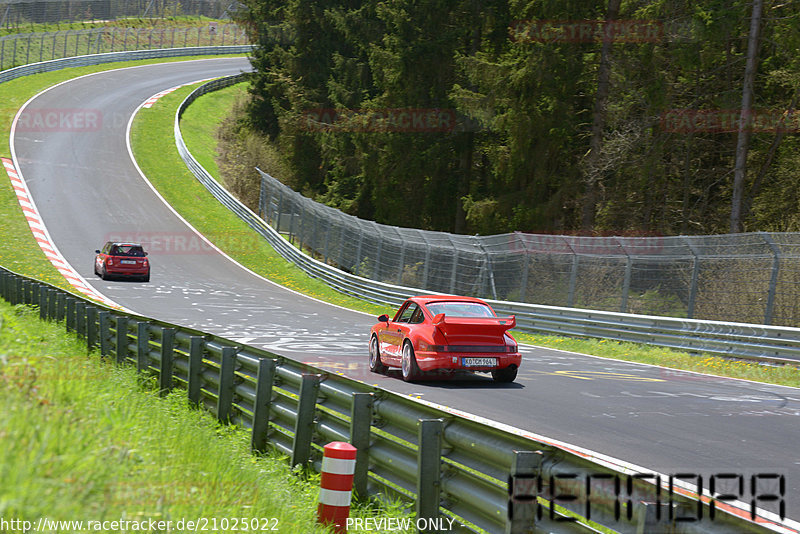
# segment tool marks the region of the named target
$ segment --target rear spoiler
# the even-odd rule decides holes
[[[465,326],[477,324],[491,324],[505,327],[505,330],[513,329],[516,325],[516,317],[513,315],[506,317],[452,317],[448,318],[445,313],[440,313],[433,317],[432,324],[437,327],[443,327],[448,324]]]

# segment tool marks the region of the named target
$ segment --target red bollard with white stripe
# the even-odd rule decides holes
[[[321,487],[318,510],[318,522],[325,524],[335,524],[334,530],[338,534],[346,533],[346,523],[349,516],[357,449],[348,443],[342,442],[332,442],[324,446],[324,455],[321,473]]]

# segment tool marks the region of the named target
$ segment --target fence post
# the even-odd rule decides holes
[[[201,395],[201,380],[203,353],[204,338],[200,336],[191,336],[190,342],[188,378],[187,393],[188,399],[192,404],[197,405],[200,403]]]
[[[176,328],[161,328],[161,357],[159,373],[159,394],[162,396],[166,395],[173,388],[173,381],[174,343]]]
[[[269,422],[273,386],[276,366],[276,361],[270,358],[261,358],[258,365],[256,389],[253,417],[253,423],[251,441],[251,449],[260,452],[266,452],[268,440]]]
[[[527,534],[535,532],[534,524],[536,517],[538,491],[537,483],[540,479],[540,472],[543,456],[541,451],[513,451],[513,459],[508,482],[508,517],[506,525],[505,534]]]
[[[57,300],[60,292],[54,289],[48,288],[47,311],[47,318],[49,321],[53,321],[57,320]]]
[[[434,519],[439,518],[440,496],[441,458],[443,423],[442,419],[419,419],[418,424],[418,438],[419,442],[417,464],[417,486],[416,515],[417,519]],[[429,532],[429,530],[420,529],[420,532]],[[436,522],[424,522],[427,524]]]
[[[67,295],[62,292],[58,292],[56,298],[56,307],[55,318],[57,322],[65,321],[66,313],[66,303]]]
[[[94,306],[86,306],[86,339],[87,351],[91,351],[97,344],[97,335],[98,331],[97,324],[97,320],[98,308]]]
[[[107,311],[99,311],[99,330],[100,352],[103,357],[107,356],[110,352],[110,323],[111,313]]]
[[[230,417],[233,400],[234,381],[236,358],[237,348],[233,347],[223,347],[222,352],[219,381],[219,387],[217,409],[217,418],[222,423],[227,425],[230,421]]]
[[[565,244],[570,250],[572,254],[572,263],[571,267],[566,307],[574,307],[577,282],[577,275],[579,267],[579,257],[575,250],[568,239],[562,238]]]
[[[769,234],[765,232],[760,232],[760,234],[769,246],[773,254],[773,262],[769,287],[765,312],[764,324],[769,325],[772,323],[776,293],[776,289],[780,266],[781,250]]]
[[[357,449],[353,489],[357,498],[361,499],[366,498],[367,493],[369,462],[369,453],[374,397],[373,393],[353,393],[350,429],[351,444]]]
[[[39,310],[39,318],[42,320],[46,320],[47,316],[47,300],[49,288],[43,285],[39,285],[37,298]]]
[[[316,374],[303,374],[299,394],[297,417],[294,431],[295,433],[292,448],[291,466],[304,465],[308,462],[310,458],[316,403],[320,382],[320,375]]]
[[[128,318],[125,316],[116,316],[116,337],[115,350],[117,363],[121,364],[126,361],[128,354]]]
[[[694,318],[700,265],[700,255],[699,255],[691,237],[684,237],[686,244],[693,256],[693,266],[689,290],[689,294],[687,308],[687,318]]]
[[[70,296],[65,296],[65,302],[66,306],[65,315],[66,322],[65,327],[67,332],[73,332],[77,330],[77,312],[76,308],[77,304],[77,299]]]
[[[142,321],[137,321],[137,371],[143,372],[149,367],[149,344],[150,338],[149,323]]]
[[[87,320],[86,313],[86,304],[83,300],[78,300],[75,305],[76,327],[76,333],[78,337],[86,337]]]
[[[632,267],[632,259],[619,238],[615,238],[618,244],[626,256],[626,262],[620,306],[620,313],[627,313]]]

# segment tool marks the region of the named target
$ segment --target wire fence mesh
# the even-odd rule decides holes
[[[330,265],[365,278],[433,292],[471,295],[490,299],[640,314],[790,326],[800,326],[800,233],[757,233],[726,235],[650,237],[592,237],[514,233],[486,236],[468,236],[390,226],[359,219],[304,197],[261,170],[259,215],[301,249]]]
[[[126,28],[114,27],[21,34],[16,34],[0,37],[0,70],[4,70],[17,66],[31,63],[83,55],[135,50],[146,50],[185,47],[242,45],[248,42],[247,36],[240,27],[232,23],[211,23],[198,27],[148,28]]]
[[[180,16],[203,17],[216,19],[229,18],[231,12],[238,2],[227,0],[42,0],[0,0],[0,28],[17,29],[27,25],[38,24],[70,23],[85,21],[105,21],[129,18],[163,18]]]

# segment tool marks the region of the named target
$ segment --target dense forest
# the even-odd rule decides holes
[[[303,194],[363,218],[396,225],[471,234],[508,232],[657,235],[800,230],[800,117],[795,110],[800,89],[800,2],[776,0],[608,0],[604,2],[565,0],[350,0],[246,0],[237,17],[256,44],[250,101],[225,135],[240,142],[240,150],[259,150],[262,167]]]

